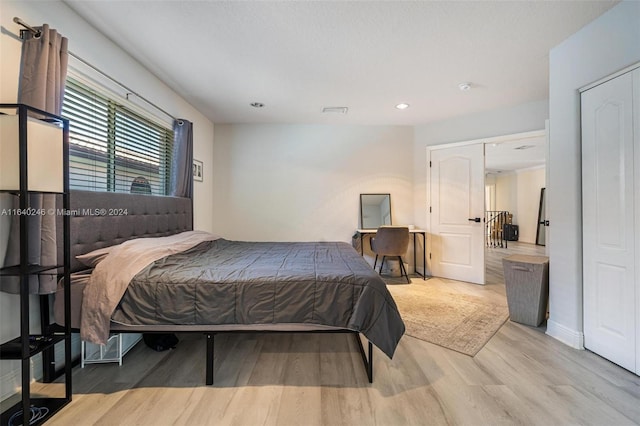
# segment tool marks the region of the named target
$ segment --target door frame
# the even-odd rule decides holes
[[[429,164],[431,160],[431,153],[436,150],[479,144],[489,144],[506,142],[515,139],[521,139],[545,137],[547,134],[547,130],[543,128],[539,130],[509,134],[498,136],[463,141],[434,145],[426,146],[426,166],[427,170],[426,177],[426,203],[425,216],[426,230],[427,234],[431,233],[431,219],[429,209],[431,205],[431,176]],[[432,251],[431,238],[427,238],[426,247],[427,253],[427,274],[431,276],[433,270],[430,255]],[[545,166],[548,173],[548,159],[549,161],[548,138],[545,159]],[[484,239],[481,249],[484,250]],[[548,182],[544,185],[548,188]],[[483,163],[483,176],[484,174],[484,165]],[[484,183],[482,186],[484,192]],[[482,198],[485,199],[484,193]]]

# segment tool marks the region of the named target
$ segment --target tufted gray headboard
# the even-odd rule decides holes
[[[70,223],[71,271],[74,272],[86,268],[75,259],[76,255],[86,253],[96,249],[117,244],[133,238],[166,236],[193,229],[192,198],[187,198],[107,192],[79,191],[71,191],[70,201],[71,207]]]

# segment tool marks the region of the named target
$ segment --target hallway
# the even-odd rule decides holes
[[[485,248],[485,281],[486,285],[497,284],[504,285],[504,277],[502,261],[503,258],[515,254],[545,256],[545,246],[542,246],[514,241],[508,243],[508,248]]]

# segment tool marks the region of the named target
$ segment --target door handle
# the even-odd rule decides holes
[[[472,221],[478,223],[482,222],[480,217],[475,217],[477,218],[469,218],[468,221]]]

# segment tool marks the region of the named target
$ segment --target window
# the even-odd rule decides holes
[[[70,189],[99,191],[149,193],[155,195],[165,195],[169,193],[171,159],[173,139],[173,130],[166,128],[71,78],[67,78],[62,113],[64,117],[70,119]]]

